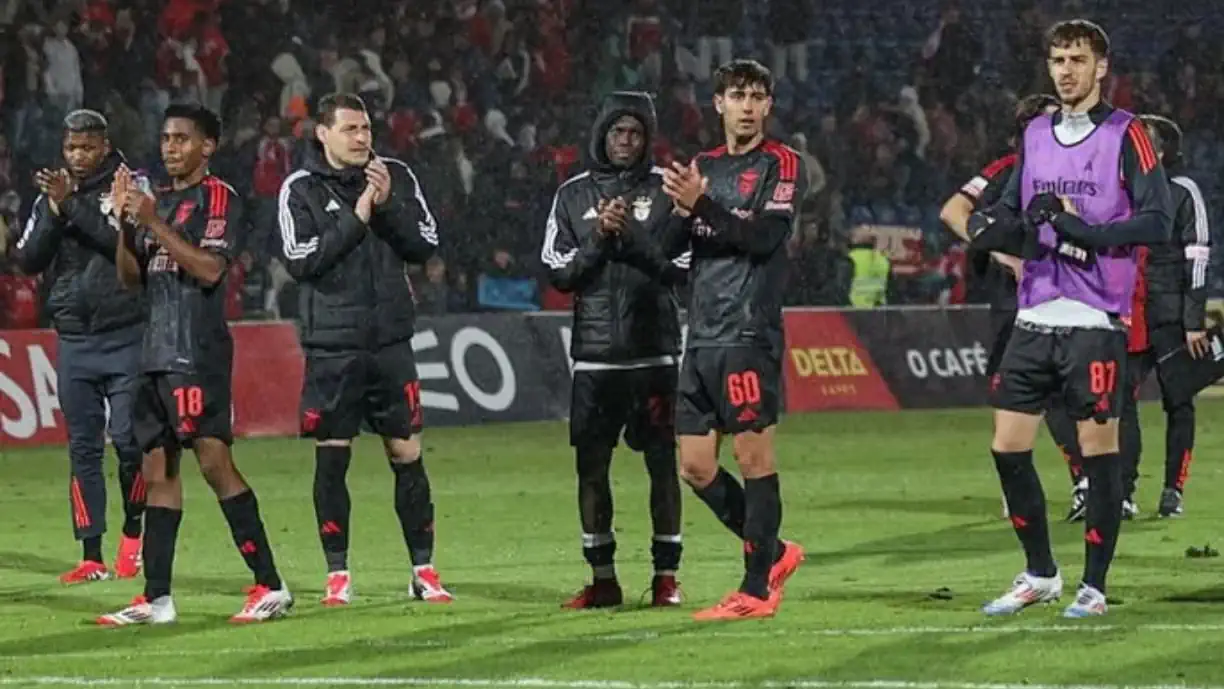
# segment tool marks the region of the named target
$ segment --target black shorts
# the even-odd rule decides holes
[[[999,310],[991,309],[990,314],[990,348],[985,372],[987,377],[991,377],[997,372],[1013,330],[1017,312],[1013,310]]]
[[[676,418],[676,432],[680,435],[705,435],[712,431],[728,434],[758,431],[777,424],[780,412],[782,367],[780,358],[765,349],[748,347],[692,348],[686,352],[682,365],[677,393]]]
[[[134,408],[134,433],[136,441],[144,453],[160,448],[169,453],[176,453],[181,448],[192,448],[195,438],[214,438],[231,445],[233,441],[230,372],[227,366],[224,371],[189,374],[166,372],[144,373],[140,376]]]
[[[570,442],[573,447],[615,447],[622,432],[629,447],[637,451],[675,443],[674,417],[677,369],[674,365],[630,369],[578,370],[574,372],[570,413]]]
[[[992,403],[995,408],[1029,414],[1042,414],[1051,403],[1051,399],[1060,400],[1069,417],[1077,421],[1094,419],[1100,422],[1119,417],[1126,386],[1127,337],[1125,331],[1087,328],[1048,328],[1017,322],[997,372],[992,379],[991,390]]]
[[[374,433],[386,438],[408,439],[423,429],[423,412],[420,402],[420,387],[411,342],[405,341],[374,351],[351,351],[347,352],[307,351],[301,405],[301,435],[319,440],[350,440],[359,434],[364,420]]]

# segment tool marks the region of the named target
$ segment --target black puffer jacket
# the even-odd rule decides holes
[[[79,183],[77,190],[60,205],[58,216],[52,213],[46,196],[39,196],[16,243],[14,257],[19,268],[27,274],[42,273],[47,289],[46,309],[57,332],[69,335],[85,335],[111,331],[140,323],[145,317],[141,294],[122,288],[118,280],[114,261],[118,238],[117,228],[111,223],[109,193],[114,173],[123,161],[122,154],[112,151],[90,178]]]
[[[570,353],[575,360],[620,363],[678,354],[680,342],[677,299],[674,289],[687,272],[690,255],[669,256],[664,249],[667,237],[674,236],[682,220],[671,213],[672,203],[662,190],[661,169],[653,167],[649,153],[657,125],[653,103],[645,93],[617,92],[607,97],[592,131],[589,154],[590,169],[564,182],[555,194],[540,255],[553,285],[562,291],[574,293],[574,323]],[[618,169],[607,159],[605,141],[607,132],[618,119],[628,114],[642,121],[646,133],[645,152],[636,166]],[[597,207],[600,201],[621,196],[629,207],[627,229],[622,237],[608,238],[597,231]]]
[[[363,168],[333,169],[324,158],[320,146],[311,145],[304,167],[288,175],[279,192],[278,211],[282,262],[300,285],[300,337],[303,348],[342,351],[379,348],[412,338],[415,319],[414,301],[406,270],[406,263],[423,263],[435,252],[438,242],[436,222],[427,205],[418,178],[404,162],[384,157],[392,178],[392,194],[386,203],[375,208],[368,225],[357,218],[354,208],[366,182]]]

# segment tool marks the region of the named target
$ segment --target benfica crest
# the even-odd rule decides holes
[[[640,222],[644,222],[649,218],[652,207],[652,200],[644,196],[638,196],[633,203],[633,212],[635,219]]]
[[[738,190],[740,195],[746,197],[752,195],[761,174],[754,168],[749,168],[740,174],[738,181]]]

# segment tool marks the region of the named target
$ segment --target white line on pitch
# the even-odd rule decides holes
[[[1224,689],[1217,685],[1198,685],[1035,684],[970,682],[933,680],[927,681],[874,680],[854,681],[796,680],[769,680],[757,682],[722,681],[656,681],[553,679],[543,678],[349,677],[242,677],[238,678],[206,677],[99,678],[40,676],[22,677],[0,676],[0,685],[162,687],[247,686],[307,687],[312,686],[393,687],[448,687],[482,689],[506,688],[521,689],[1116,689]]]
[[[1016,625],[996,626],[927,626],[864,628],[797,629],[725,631],[710,630],[675,632],[635,631],[576,637],[570,640],[574,644],[598,643],[667,641],[687,638],[736,638],[740,639],[769,638],[772,643],[787,643],[794,646],[794,639],[806,637],[829,637],[842,638],[892,636],[1019,634],[1102,633],[1129,632],[1187,634],[1224,632],[1224,624],[1187,624],[1087,625],[1066,624],[1027,626]],[[237,655],[307,652],[317,651],[317,646],[296,645],[292,646],[250,646],[211,648],[152,648],[122,647],[79,651],[0,655],[0,661],[9,662],[52,660],[67,658],[115,657]],[[369,648],[402,649],[439,649],[490,646],[512,647],[541,643],[565,643],[563,639],[544,637],[491,636],[460,640],[436,639],[403,640],[359,639],[351,641],[350,645]]]

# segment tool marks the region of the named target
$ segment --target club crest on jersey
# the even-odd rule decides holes
[[[205,234],[205,239],[218,239],[224,237],[226,230],[227,223],[225,219],[221,218],[215,218],[208,221]]]
[[[195,202],[191,200],[185,200],[178,205],[173,224],[180,226],[186,224],[195,208]]]
[[[760,176],[759,172],[755,169],[750,168],[740,174],[738,180],[738,190],[740,195],[745,197],[752,194],[755,188]]]
[[[633,212],[635,219],[640,222],[644,222],[649,218],[652,208],[652,200],[644,196],[638,196],[633,202]]]

